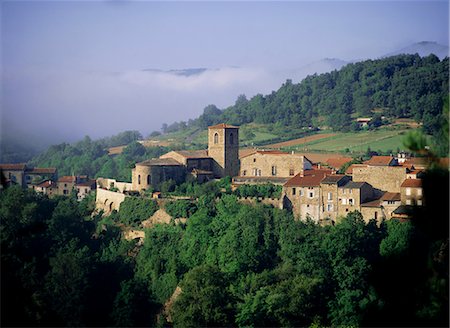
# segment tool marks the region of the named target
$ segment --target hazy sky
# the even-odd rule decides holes
[[[448,46],[448,1],[362,1],[232,2],[72,1],[1,1],[2,133],[22,133],[25,129],[43,137],[54,136],[54,141],[72,140],[88,134],[93,137],[111,135],[127,129],[138,129],[145,135],[160,128],[162,124],[197,117],[206,105],[213,103],[222,108],[233,104],[239,94],[245,93],[249,98],[257,93],[267,93],[277,89],[286,78],[301,79],[300,71],[307,65],[326,57],[348,61],[357,59],[376,58],[419,41],[434,41]],[[208,68],[201,73],[188,76],[168,71],[189,68]]]

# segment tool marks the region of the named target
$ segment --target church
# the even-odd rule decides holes
[[[172,151],[161,156],[157,159],[152,159],[137,163],[134,169],[132,169],[132,190],[137,191],[146,190],[151,187],[158,189],[162,182],[172,179],[177,183],[183,182],[188,175],[195,177],[200,183],[211,179],[229,176],[233,177],[239,175],[240,168],[239,155],[239,127],[226,124],[220,124],[208,127],[208,150],[190,150]]]

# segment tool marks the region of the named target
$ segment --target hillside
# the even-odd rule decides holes
[[[424,131],[429,134],[435,134],[438,128],[443,105],[443,99],[448,93],[449,68],[448,57],[442,60],[433,54],[423,58],[417,55],[401,55],[375,60],[369,60],[349,64],[337,71],[309,76],[297,85],[288,79],[278,90],[266,95],[259,94],[248,100],[244,95],[240,95],[233,106],[221,110],[214,105],[208,105],[197,119],[187,122],[177,122],[169,126],[165,132],[175,132],[187,127],[199,127],[204,129],[208,126],[221,122],[239,125],[250,123],[269,124],[286,127],[305,128],[330,127],[334,130],[346,132],[357,129],[354,119],[358,117],[367,117],[382,116],[393,119],[398,118],[410,118],[423,123]]]

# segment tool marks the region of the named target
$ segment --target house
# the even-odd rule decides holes
[[[275,150],[256,150],[240,158],[240,176],[243,177],[249,176],[256,177],[280,177],[285,178],[292,177],[306,170],[311,170],[313,163],[303,155]]]
[[[373,156],[369,161],[365,161],[363,165],[353,165],[352,170],[352,177],[354,182],[366,182],[374,188],[385,191],[397,193],[400,192],[400,186],[407,177],[407,173],[409,172],[408,168],[404,166],[398,165],[396,158],[389,156]]]
[[[348,213],[356,210],[361,212],[361,206],[362,204],[376,199],[376,193],[372,186],[366,182],[349,181],[343,185],[338,187],[338,201],[337,216],[346,216]]]
[[[36,168],[27,166],[24,162],[19,164],[0,164],[0,170],[3,174],[6,180],[7,185],[19,185],[25,188],[30,185],[35,185],[40,183],[46,180],[50,180],[54,181],[57,177],[57,172],[56,168]]]
[[[379,224],[380,224],[382,220],[388,220],[392,218],[393,213],[401,204],[400,197],[400,193],[385,192],[380,198],[366,202],[361,204],[361,213],[365,221],[368,222],[373,219]]]
[[[86,177],[86,180],[82,180],[74,185],[77,192],[77,199],[80,201],[93,191],[96,190],[96,180],[88,179]]]
[[[182,182],[186,179],[187,175],[191,175],[199,181],[203,182],[213,178],[221,178],[227,176],[236,176],[239,172],[239,128],[235,126],[224,124],[220,124],[208,127],[208,150],[180,151],[173,151],[163,155],[156,159],[152,159],[137,163],[134,169],[132,169],[132,190],[139,191],[146,190],[150,188],[160,189],[161,183],[170,179],[178,183]]]
[[[373,119],[369,118],[357,118],[356,121],[361,128],[368,126],[369,122]]]
[[[46,181],[39,183],[41,184],[34,185],[32,186],[35,191],[38,192],[42,193],[51,197],[58,194],[58,189],[57,185],[54,181],[50,180],[46,180]]]
[[[328,175],[332,173],[332,171],[328,169],[323,169],[319,170],[309,170],[298,174],[292,178],[283,185],[283,208],[292,210],[295,217],[305,220],[309,217],[315,222],[319,223],[321,216],[320,212],[321,206],[321,192],[320,185],[323,179]]]
[[[420,206],[424,205],[423,191],[422,184],[422,179],[406,179],[401,185],[401,201],[402,205],[415,205]]]
[[[59,196],[60,195],[70,195],[72,191],[75,187],[76,181],[76,176],[61,176],[56,182]]]
[[[351,177],[346,175],[340,175],[336,174],[327,176],[320,182],[321,193],[322,215],[322,219],[330,222],[331,223],[336,222],[338,214],[339,201],[338,200],[338,188],[339,188],[345,185],[350,181],[351,181]]]

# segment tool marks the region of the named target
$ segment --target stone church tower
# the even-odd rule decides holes
[[[208,129],[208,156],[214,159],[214,165],[213,172],[216,177],[220,177],[229,176],[233,177],[239,175],[240,166],[239,159],[239,129],[238,127],[225,124],[219,124],[214,126],[210,126]]]

